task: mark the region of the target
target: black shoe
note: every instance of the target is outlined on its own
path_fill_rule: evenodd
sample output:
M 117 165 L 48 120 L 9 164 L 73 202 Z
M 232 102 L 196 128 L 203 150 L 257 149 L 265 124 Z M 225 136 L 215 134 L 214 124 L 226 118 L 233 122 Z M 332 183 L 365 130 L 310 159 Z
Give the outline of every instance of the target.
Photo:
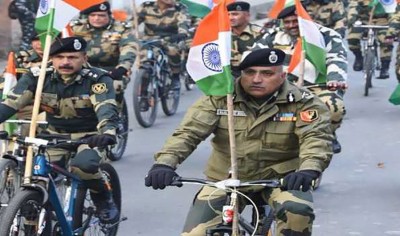
M 93 202 L 96 207 L 96 212 L 98 215 L 100 222 L 104 224 L 112 224 L 118 222 L 119 218 L 119 211 L 116 204 L 114 202 L 112 198 L 113 197 L 103 196 L 104 195 L 109 195 L 110 193 L 101 194 L 97 193 L 90 192 L 91 198 Z
M 143 112 L 145 112 L 149 110 L 149 103 L 147 98 L 144 98 L 142 97 L 139 102 L 140 111 Z
M 363 58 L 362 56 L 360 57 L 356 57 L 353 65 L 353 70 L 356 71 L 362 71 L 363 69 Z
M 378 76 L 377 79 L 388 79 L 390 77 L 389 72 L 390 61 L 386 60 L 382 60 L 381 62 L 381 66 L 379 78 Z
M 332 141 L 333 154 L 334 153 L 336 154 L 341 152 L 341 145 L 336 138 Z

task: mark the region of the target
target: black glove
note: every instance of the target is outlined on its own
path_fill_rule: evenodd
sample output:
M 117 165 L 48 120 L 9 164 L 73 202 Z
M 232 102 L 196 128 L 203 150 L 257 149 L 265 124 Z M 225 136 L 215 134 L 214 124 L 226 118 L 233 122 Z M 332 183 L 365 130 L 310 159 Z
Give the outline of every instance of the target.
M 95 135 L 90 137 L 86 139 L 86 141 L 90 148 L 99 147 L 105 147 L 109 145 L 112 145 L 116 143 L 116 139 L 115 136 L 108 134 L 103 134 L 99 135 Z
M 290 173 L 283 178 L 282 190 L 296 190 L 305 192 L 309 190 L 312 184 L 313 180 L 317 179 L 318 178 L 320 174 L 318 171 L 310 170 L 300 170 L 302 171 L 294 172 Z
M 159 164 L 154 164 L 150 170 L 145 178 L 145 186 L 149 187 L 152 186 L 154 190 L 155 189 L 164 189 L 166 186 L 171 185 L 172 181 L 173 183 L 173 178 L 178 176 L 178 175 L 173 168 L 167 165 Z
M 127 74 L 127 70 L 126 69 L 122 67 L 117 67 L 119 68 L 116 68 L 110 71 L 110 76 L 111 76 L 113 80 L 122 80 L 122 77 Z

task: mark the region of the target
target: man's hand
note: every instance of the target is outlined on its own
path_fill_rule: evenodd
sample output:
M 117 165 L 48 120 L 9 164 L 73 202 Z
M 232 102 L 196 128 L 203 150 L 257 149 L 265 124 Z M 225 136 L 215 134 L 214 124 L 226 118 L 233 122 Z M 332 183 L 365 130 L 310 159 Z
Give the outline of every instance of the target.
M 320 175 L 321 174 L 317 171 L 309 170 L 303 170 L 299 171 L 290 173 L 283 178 L 282 190 L 294 190 L 306 192 L 309 190 L 312 184 L 313 180 L 317 179 Z
M 340 90 L 344 90 L 348 88 L 348 84 L 346 82 L 342 81 L 329 81 L 328 80 L 327 85 L 328 90 L 333 91 Z
M 90 137 L 86 139 L 87 143 L 88 144 L 90 148 L 99 147 L 105 147 L 109 145 L 112 145 L 116 143 L 116 139 L 115 136 L 108 134 L 102 134 L 100 135 L 95 135 Z
M 149 170 L 148 174 L 145 178 L 145 186 L 149 187 L 152 186 L 154 190 L 155 189 L 163 189 L 167 186 L 172 184 L 174 177 L 178 176 L 178 175 L 173 168 L 167 165 L 159 164 L 154 164 L 150 170 Z
M 393 44 L 395 40 L 395 37 L 393 36 L 387 35 L 384 40 L 385 43 L 388 44 Z
M 113 80 L 122 80 L 122 77 L 127 74 L 127 70 L 125 68 L 121 67 L 118 67 L 110 71 L 110 76 L 111 76 Z

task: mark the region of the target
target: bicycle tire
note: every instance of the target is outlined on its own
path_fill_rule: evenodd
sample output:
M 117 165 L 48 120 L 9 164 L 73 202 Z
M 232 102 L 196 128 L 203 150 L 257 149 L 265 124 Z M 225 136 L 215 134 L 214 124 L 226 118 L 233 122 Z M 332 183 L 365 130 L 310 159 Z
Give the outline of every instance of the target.
M 272 236 L 276 236 L 275 231 L 272 226 L 275 220 L 275 217 L 273 212 L 271 208 L 269 206 L 269 210 L 268 212 L 264 218 L 261 223 L 262 227 L 261 225 L 259 232 L 261 233 L 258 235 Z
M 86 188 L 79 188 L 77 194 L 74 215 L 74 228 L 76 229 L 83 226 L 85 222 L 85 214 L 90 211 L 89 209 L 93 204 L 90 199 L 90 195 Z M 112 193 L 114 201 L 118 209 L 121 213 L 121 188 L 119 179 L 118 175 L 116 171 L 109 163 L 103 163 L 99 166 L 103 176 L 110 185 L 112 189 Z M 98 224 L 91 224 L 89 228 L 85 229 L 84 236 L 113 236 L 117 235 L 119 224 L 117 224 L 111 228 L 107 228 L 110 226 L 107 224 L 102 224 L 97 220 L 94 221 Z
M 180 91 L 178 90 L 172 90 L 171 87 L 172 82 L 171 78 L 167 72 L 166 70 L 162 70 L 160 74 L 161 78 L 161 81 L 163 81 L 163 86 L 160 92 L 162 108 L 165 114 L 165 115 L 170 116 L 174 115 L 176 113 L 180 98 Z
M 39 216 L 40 213 L 43 208 L 49 213 L 50 213 L 49 208 L 45 205 L 43 205 L 43 197 L 41 193 L 35 190 L 25 189 L 26 190 L 19 191 L 10 202 L 10 203 L 4 212 L 0 226 L 0 235 L 3 236 L 15 235 L 16 236 L 21 234 L 18 233 L 24 233 L 22 235 L 28 236 L 45 235 L 51 235 L 51 222 L 49 225 L 51 215 L 46 213 L 46 223 L 42 233 L 37 232 L 38 225 L 32 225 L 32 221 L 36 220 Z M 28 217 L 29 224 L 25 225 L 21 222 Z M 13 224 L 15 219 L 18 224 L 17 225 Z M 13 232 L 10 232 L 11 228 L 13 229 Z
M 183 78 L 184 78 L 184 82 L 186 90 L 189 91 L 193 90 L 193 89 L 195 85 L 195 83 L 188 73 L 185 70 L 182 74 Z
M 112 147 L 108 153 L 107 157 L 112 161 L 117 161 L 121 159 L 122 158 L 126 148 L 127 144 L 129 129 L 129 124 L 128 111 L 126 103 L 125 98 L 123 98 L 121 108 L 119 112 L 119 118 L 117 130 L 116 134 L 117 140 L 116 144 Z
M 135 116 L 138 122 L 142 127 L 146 128 L 150 127 L 154 124 L 157 114 L 158 93 L 156 85 L 154 80 L 149 78 L 150 76 L 148 72 L 144 69 L 139 69 L 137 76 L 134 81 L 133 94 L 133 104 Z M 149 82 L 145 89 L 147 90 L 147 94 L 146 98 L 148 99 L 148 111 L 141 111 L 140 102 L 142 98 L 142 84 L 145 79 L 149 79 Z
M 17 164 L 15 161 L 8 159 L 1 159 L 0 162 L 0 217 L 5 209 L 4 205 L 9 203 L 9 202 L 19 189 L 19 188 L 21 181 L 21 177 L 19 171 L 15 168 L 17 168 Z
M 372 77 L 374 76 L 375 70 L 375 54 L 372 48 L 369 48 L 366 50 L 365 57 L 364 61 L 365 60 L 364 64 L 365 76 L 364 74 L 365 79 L 364 92 L 364 96 L 368 96 L 369 94 L 369 89 L 372 88 Z

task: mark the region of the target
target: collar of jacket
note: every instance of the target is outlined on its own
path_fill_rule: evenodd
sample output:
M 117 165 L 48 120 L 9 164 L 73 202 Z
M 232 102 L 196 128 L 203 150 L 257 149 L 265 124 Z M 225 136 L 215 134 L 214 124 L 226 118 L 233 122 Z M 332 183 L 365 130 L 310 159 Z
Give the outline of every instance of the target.
M 108 24 L 102 27 L 98 28 L 96 28 L 90 25 L 89 21 L 87 21 L 86 27 L 88 28 L 86 29 L 95 30 L 107 30 L 111 29 L 115 21 L 115 20 L 110 14 L 110 20 Z

